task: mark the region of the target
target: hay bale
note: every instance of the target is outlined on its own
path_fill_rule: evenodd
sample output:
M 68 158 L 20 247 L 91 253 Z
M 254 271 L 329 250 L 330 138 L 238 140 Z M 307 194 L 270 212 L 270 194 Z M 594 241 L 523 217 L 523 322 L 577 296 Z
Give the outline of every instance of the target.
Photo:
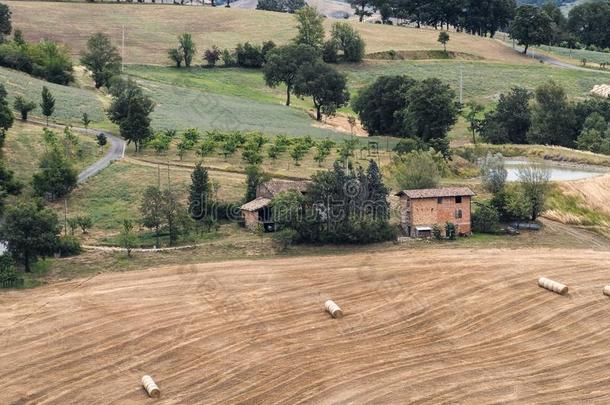
M 144 377 L 143 375 L 141 382 L 148 394 L 151 398 L 158 398 L 160 395 L 160 391 L 158 387 L 155 383 L 153 379 L 149 375 L 145 375 Z
M 333 318 L 341 318 L 343 317 L 343 313 L 341 309 L 335 302 L 331 300 L 327 300 L 325 303 L 325 307 L 326 311 L 330 313 Z
M 565 285 L 555 281 L 549 279 L 544 277 L 541 277 L 538 281 L 538 285 L 541 287 L 561 295 L 566 294 L 568 291 L 568 287 Z
M 603 288 L 603 294 L 607 296 L 610 296 L 610 285 L 608 285 Z

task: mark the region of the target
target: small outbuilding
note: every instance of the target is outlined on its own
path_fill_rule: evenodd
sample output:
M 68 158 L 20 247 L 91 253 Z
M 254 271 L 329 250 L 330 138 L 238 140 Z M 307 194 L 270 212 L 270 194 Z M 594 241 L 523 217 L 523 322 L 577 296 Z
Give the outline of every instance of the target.
M 436 224 L 442 231 L 447 222 L 453 223 L 456 227 L 456 234 L 461 235 L 467 235 L 471 233 L 471 198 L 476 195 L 469 187 L 444 187 L 446 188 L 425 189 L 403 190 L 396 194 L 400 199 L 400 206 L 401 226 L 407 235 L 413 237 L 431 237 L 433 228 Z
M 285 191 L 296 191 L 302 194 L 306 193 L 307 187 L 310 182 L 306 181 L 274 180 L 262 183 L 257 187 L 255 199 L 246 203 L 240 207 L 245 226 L 250 229 L 255 229 L 262 225 L 266 232 L 276 231 L 269 205 L 274 197 Z

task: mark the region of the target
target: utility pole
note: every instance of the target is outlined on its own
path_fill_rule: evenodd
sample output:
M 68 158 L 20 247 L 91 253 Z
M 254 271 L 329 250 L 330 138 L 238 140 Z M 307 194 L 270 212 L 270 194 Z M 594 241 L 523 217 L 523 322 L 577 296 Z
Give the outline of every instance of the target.
M 460 66 L 460 86 L 459 101 L 461 105 L 463 101 L 463 68 L 464 67 Z
M 125 41 L 125 25 L 123 25 L 122 28 L 122 39 L 121 60 L 121 72 L 123 72 L 124 66 L 124 59 Z

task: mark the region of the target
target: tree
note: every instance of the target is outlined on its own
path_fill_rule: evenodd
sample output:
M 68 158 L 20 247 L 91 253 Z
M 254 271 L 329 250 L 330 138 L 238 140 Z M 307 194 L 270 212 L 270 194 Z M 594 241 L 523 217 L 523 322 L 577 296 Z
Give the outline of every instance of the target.
M 7 167 L 5 163 L 4 159 L 0 158 L 0 218 L 3 214 L 5 205 L 5 201 L 8 195 L 20 195 L 23 185 L 19 181 L 14 178 L 14 172 Z
M 96 140 L 99 147 L 102 148 L 107 144 L 107 138 L 105 134 L 104 133 L 100 133 L 96 136 Z
M 264 173 L 259 166 L 248 166 L 246 169 L 246 193 L 244 199 L 245 203 L 254 200 L 256 197 L 256 191 L 259 184 L 261 184 L 270 179 L 269 176 Z
M 468 108 L 465 112 L 464 117 L 468 121 L 469 125 L 469 129 L 472 134 L 473 144 L 476 144 L 476 133 L 480 132 L 484 120 L 480 117 L 480 113 L 484 110 L 484 107 L 480 104 L 472 101 L 467 103 Z
M 308 45 L 316 49 L 320 49 L 324 41 L 324 28 L 323 26 L 324 16 L 318 13 L 317 9 L 308 5 L 296 11 L 295 16 L 297 23 L 297 27 L 298 33 L 294 40 L 296 44 Z
M 54 200 L 65 196 L 71 192 L 77 185 L 78 174 L 76 170 L 60 150 L 58 147 L 53 147 L 42 156 L 39 165 L 39 170 L 32 177 L 32 186 L 36 195 Z
M 507 176 L 507 171 L 504 166 L 504 158 L 500 153 L 493 155 L 489 152 L 481 164 L 481 168 L 480 170 L 482 179 L 482 183 L 485 190 L 493 194 L 500 192 L 504 187 Z
M 35 200 L 31 201 L 21 201 L 8 207 L 5 214 L 4 221 L 0 228 L 1 239 L 6 243 L 9 252 L 16 261 L 23 264 L 26 272 L 30 272 L 32 263 L 40 257 L 46 257 L 52 254 L 59 241 L 59 234 L 61 229 L 57 216 L 53 210 L 44 207 L 41 201 Z
M 204 58 L 209 66 L 214 67 L 221 57 L 221 51 L 218 47 L 214 45 L 211 49 L 207 49 L 204 53 Z
M 496 208 L 490 206 L 484 205 L 479 205 L 476 210 L 472 214 L 472 225 L 473 231 L 477 232 L 486 233 L 494 233 L 497 231 L 500 218 L 499 214 Z
M 511 37 L 518 41 L 518 45 L 523 45 L 524 49 L 523 53 L 526 54 L 530 45 L 539 45 L 545 43 L 550 39 L 550 35 L 552 31 L 552 20 L 541 8 L 529 5 L 524 5 L 517 8 L 516 15 L 510 27 L 510 31 Z
M 186 67 L 189 68 L 191 65 L 193 58 L 196 53 L 196 47 L 192 39 L 191 34 L 187 33 L 183 33 L 178 37 L 179 43 L 179 47 L 178 49 L 182 56 L 182 60 L 183 60 Z
M 316 119 L 320 122 L 322 112 L 327 115 L 333 115 L 337 109 L 347 104 L 349 97 L 349 93 L 346 87 L 346 77 L 331 67 L 321 62 L 315 62 L 317 63 L 304 65 L 298 72 L 295 82 L 295 93 L 299 96 L 311 96 L 316 110 Z
M 11 12 L 9 6 L 0 3 L 0 43 L 4 42 L 4 37 L 10 35 L 12 29 L 11 16 Z
M 450 36 L 448 32 L 446 31 L 441 31 L 439 34 L 438 38 L 438 42 L 442 44 L 444 48 L 444 52 L 446 53 L 447 51 L 446 46 L 450 39 Z
M 315 148 L 316 148 L 316 152 L 314 156 L 314 161 L 318 162 L 318 166 L 322 166 L 323 163 L 326 159 L 331 153 L 332 149 L 335 145 L 335 142 L 329 139 L 325 139 L 316 143 Z
M 199 221 L 212 217 L 211 207 L 213 206 L 212 195 L 212 191 L 207 170 L 199 161 L 191 174 L 191 182 L 188 203 L 188 210 L 190 215 L 194 220 Z
M 348 0 L 351 6 L 355 11 L 353 13 L 359 17 L 359 22 L 363 22 L 364 17 L 368 17 L 372 15 L 372 12 L 376 7 L 377 2 L 370 0 Z
M 133 221 L 128 219 L 124 219 L 122 224 L 122 228 L 119 236 L 120 244 L 127 252 L 127 256 L 131 258 L 131 253 L 137 242 L 137 238 L 133 231 L 134 226 Z
M 308 144 L 301 142 L 299 142 L 294 144 L 292 149 L 290 151 L 290 156 L 293 160 L 295 166 L 300 166 L 300 162 L 305 156 L 308 152 L 310 148 Z
M 163 195 L 160 189 L 155 186 L 149 186 L 144 191 L 140 205 L 140 212 L 142 224 L 145 227 L 154 230 L 156 241 L 156 248 L 160 247 L 160 229 L 164 222 L 163 201 Z
M 163 191 L 162 196 L 162 209 L 169 236 L 169 245 L 173 246 L 178 239 L 178 237 L 181 231 L 180 226 L 180 214 L 183 209 L 182 205 L 178 202 L 178 197 L 174 191 L 168 189 Z
M 352 107 L 357 114 L 363 126 L 370 135 L 397 134 L 401 132 L 402 128 L 402 123 L 400 119 L 397 119 L 396 113 L 404 108 L 407 103 L 405 96 L 406 92 L 417 82 L 413 79 L 406 76 L 380 76 L 371 85 L 360 91 L 358 96 L 352 103 Z
M 81 123 L 82 123 L 84 128 L 87 129 L 91 123 L 91 120 L 86 112 L 83 112 L 82 114 Z
M 278 47 L 270 51 L 267 57 L 267 61 L 263 68 L 264 77 L 267 85 L 271 87 L 275 87 L 281 83 L 286 84 L 286 105 L 290 106 L 290 96 L 298 71 L 303 65 L 313 63 L 320 58 L 317 50 L 308 45 L 298 44 L 290 44 L 284 46 Z
M 366 172 L 366 187 L 367 185 L 366 196 L 369 207 L 372 208 L 372 214 L 374 218 L 385 220 L 389 219 L 390 213 L 390 207 L 388 202 L 389 190 L 383 182 L 381 172 L 376 162 L 373 159 L 369 160 L 369 165 Z
M 544 209 L 546 198 L 550 189 L 550 171 L 546 168 L 540 165 L 528 165 L 518 168 L 518 176 L 524 196 L 529 203 L 531 220 L 535 221 Z
M 48 88 L 49 87 L 43 86 L 41 94 L 41 98 L 42 100 L 40 106 L 43 114 L 46 118 L 46 123 L 48 126 L 49 117 L 54 113 L 55 107 L 55 99 Z
M 431 78 L 417 83 L 410 88 L 405 96 L 407 101 L 406 107 L 397 114 L 402 120 L 404 128 L 404 135 L 414 136 L 427 143 L 437 140 L 444 140 L 451 127 L 456 123 L 460 107 L 454 91 L 447 85 L 442 83 L 439 79 Z M 448 152 L 442 142 L 436 142 L 438 149 L 444 154 Z
M 114 81 L 110 89 L 110 94 L 113 96 L 111 104 L 107 111 L 107 115 L 111 121 L 119 126 L 121 135 L 130 143 L 133 142 L 137 153 L 140 148 L 152 134 L 150 126 L 151 122 L 149 115 L 154 109 L 154 103 L 148 96 L 144 95 L 143 91 L 133 80 L 129 79 L 126 80 L 120 79 Z
M 343 54 L 344 59 L 350 62 L 361 62 L 364 56 L 365 50 L 365 44 L 360 35 L 348 22 L 334 22 L 332 28 L 331 37 Z
M 172 138 L 168 136 L 165 132 L 158 132 L 151 138 L 146 142 L 147 146 L 152 148 L 157 154 L 161 154 L 169 150 L 170 145 L 172 140 Z
M 179 142 L 176 145 L 179 158 L 180 158 L 181 161 L 185 155 L 190 151 L 194 149 L 196 142 L 189 138 L 187 134 L 185 132 L 181 137 Z
M 106 34 L 100 32 L 94 34 L 88 39 L 86 49 L 81 55 L 81 63 L 91 72 L 96 88 L 98 89 L 103 86 L 109 86 L 111 77 L 120 74 L 122 59 L 116 47 L 112 45 L 111 38 Z
M 180 68 L 183 61 L 183 55 L 178 48 L 172 48 L 168 50 L 168 55 L 169 59 L 173 61 L 176 65 L 177 68 Z
M 601 48 L 605 48 L 610 47 L 610 35 L 607 28 L 610 23 L 610 5 L 605 1 L 592 1 L 588 2 L 584 2 L 572 8 L 569 13 L 567 25 L 570 33 L 575 36 L 579 42 L 589 45 L 595 45 Z
M 14 122 L 14 116 L 6 98 L 7 98 L 7 93 L 4 85 L 0 83 L 0 148 L 4 145 L 4 141 L 6 136 L 6 132 L 11 128 Z
M 594 112 L 588 116 L 583 125 L 583 128 L 576 141 L 576 144 L 579 149 L 591 151 L 597 153 L 607 153 L 606 146 L 608 143 L 608 125 L 604 117 L 599 112 Z
M 80 227 L 83 234 L 87 234 L 89 229 L 93 226 L 93 221 L 91 217 L 89 216 L 79 216 L 76 218 L 78 226 Z
M 577 136 L 575 111 L 573 107 L 569 101 L 563 87 L 552 81 L 539 86 L 535 92 L 535 101 L 531 108 L 532 112 L 532 125 L 527 137 L 530 143 L 557 145 L 572 147 Z
M 431 151 L 414 151 L 409 154 L 394 158 L 393 162 L 390 169 L 390 173 L 394 178 L 395 182 L 401 190 L 410 189 L 417 189 L 434 188 L 438 186 L 440 179 L 440 175 L 437 163 L 432 155 Z
M 26 100 L 22 95 L 16 95 L 14 102 L 14 108 L 20 112 L 22 122 L 23 121 L 27 121 L 28 116 L 29 112 L 36 108 L 36 103 L 32 101 Z
M 527 142 L 527 134 L 531 126 L 531 112 L 529 104 L 532 95 L 527 89 L 517 87 L 512 89 L 510 93 L 506 94 L 501 94 L 495 111 L 487 113 L 481 127 L 481 136 L 488 142 L 496 144 L 509 143 L 522 144 Z

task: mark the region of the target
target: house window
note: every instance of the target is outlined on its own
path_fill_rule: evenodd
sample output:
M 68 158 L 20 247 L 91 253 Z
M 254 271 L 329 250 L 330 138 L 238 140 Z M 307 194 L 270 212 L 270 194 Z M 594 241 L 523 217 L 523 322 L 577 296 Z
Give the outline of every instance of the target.
M 437 197 L 437 202 L 438 204 L 442 204 L 443 202 L 443 198 L 441 197 Z
M 455 218 L 457 219 L 461 219 L 462 217 L 462 211 L 463 210 L 459 209 L 455 211 Z
M 455 203 L 458 204 L 462 203 L 462 196 L 456 196 L 455 199 Z

